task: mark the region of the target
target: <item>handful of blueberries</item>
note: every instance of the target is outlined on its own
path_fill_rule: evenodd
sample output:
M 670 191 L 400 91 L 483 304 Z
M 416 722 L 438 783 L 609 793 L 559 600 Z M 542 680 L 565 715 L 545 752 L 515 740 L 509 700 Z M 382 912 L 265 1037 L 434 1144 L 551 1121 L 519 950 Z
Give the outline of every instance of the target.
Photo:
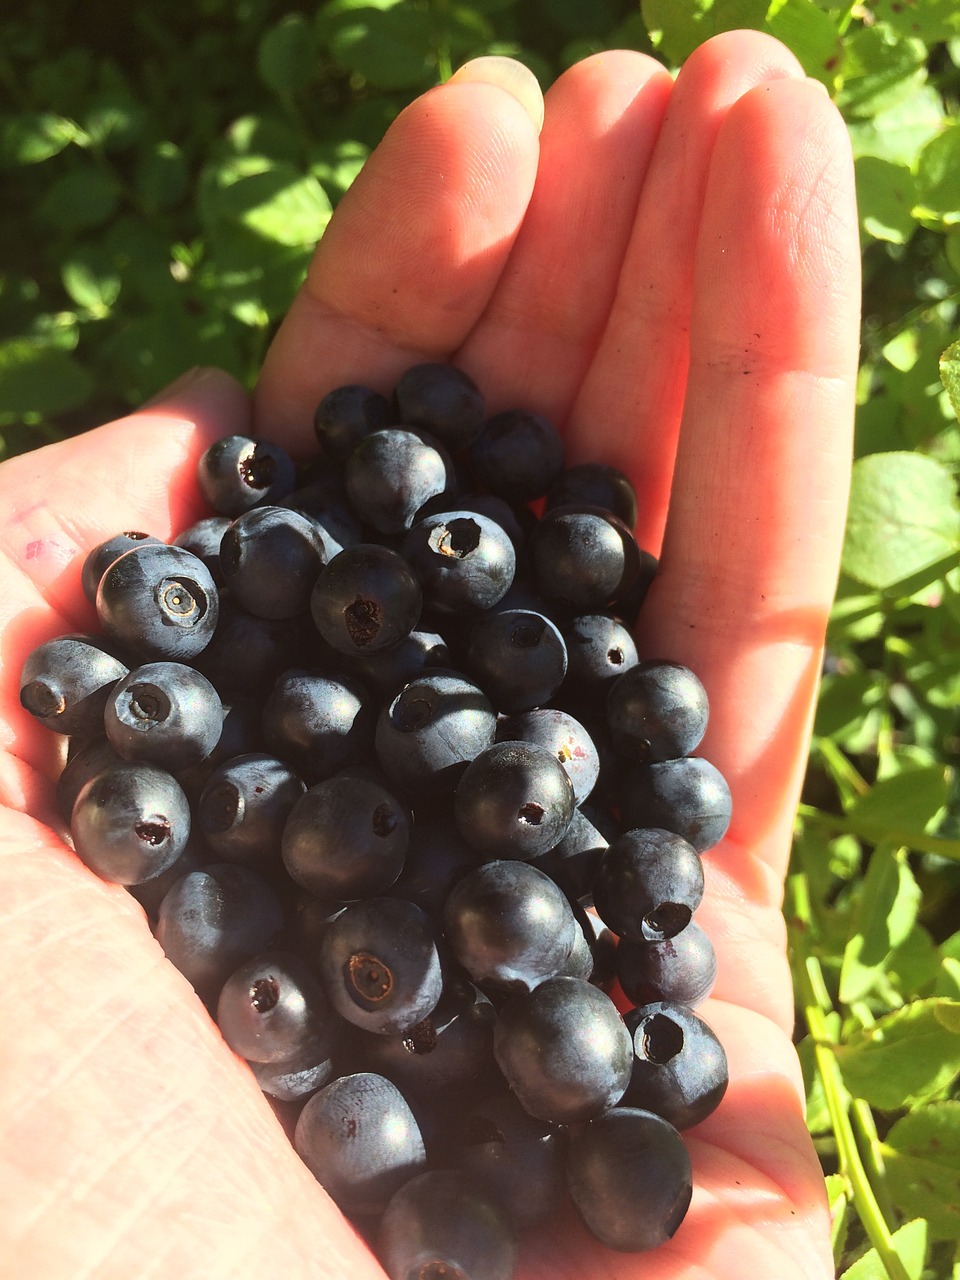
M 165 953 L 190 981 L 267 1095 L 296 1110 L 295 1148 L 337 1204 L 369 1238 L 391 1280 L 510 1280 L 518 1235 L 571 1199 L 593 1235 L 615 1250 L 646 1251 L 675 1234 L 691 1201 L 691 1162 L 679 1132 L 709 1115 L 727 1088 L 726 1057 L 713 1031 L 693 1010 L 711 992 L 717 964 L 711 942 L 692 918 L 704 892 L 701 855 L 721 840 L 730 820 L 730 791 L 716 768 L 693 754 L 707 729 L 707 695 L 693 671 L 667 660 L 639 661 L 630 635 L 657 564 L 633 539 L 637 500 L 625 475 L 600 463 L 564 468 L 560 435 L 541 415 L 516 410 L 488 418 L 479 389 L 453 366 L 424 363 L 406 371 L 389 400 L 362 385 L 330 392 L 315 412 L 321 458 L 300 471 L 280 447 L 234 435 L 215 442 L 199 462 L 199 485 L 215 512 L 167 544 L 140 532 L 122 533 L 93 549 L 83 567 L 83 590 L 96 607 L 103 635 L 69 635 L 39 645 L 22 669 L 21 704 L 50 729 L 71 738 L 57 798 L 79 857 L 103 879 L 127 886 L 143 904 Z

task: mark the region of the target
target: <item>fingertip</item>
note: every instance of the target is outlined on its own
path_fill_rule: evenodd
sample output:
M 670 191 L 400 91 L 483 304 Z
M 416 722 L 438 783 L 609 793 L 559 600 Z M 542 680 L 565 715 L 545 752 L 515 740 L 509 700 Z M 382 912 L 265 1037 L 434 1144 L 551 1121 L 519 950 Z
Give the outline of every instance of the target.
M 513 58 L 500 55 L 485 55 L 470 60 L 452 74 L 447 83 L 461 83 L 480 82 L 497 86 L 511 94 L 525 110 L 538 135 L 542 129 L 544 118 L 544 99 L 541 87 L 534 73 L 524 64 Z

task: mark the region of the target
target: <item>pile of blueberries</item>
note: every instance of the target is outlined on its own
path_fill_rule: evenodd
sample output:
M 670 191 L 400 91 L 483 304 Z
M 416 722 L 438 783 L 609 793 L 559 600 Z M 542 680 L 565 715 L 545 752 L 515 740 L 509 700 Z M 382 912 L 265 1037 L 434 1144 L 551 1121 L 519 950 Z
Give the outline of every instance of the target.
M 425 363 L 407 370 L 390 399 L 357 384 L 334 389 L 315 412 L 319 457 L 300 470 L 280 447 L 236 435 L 216 441 L 199 461 L 199 484 L 215 513 L 166 543 L 140 532 L 117 534 L 88 555 L 81 575 L 103 634 L 63 636 L 38 646 L 22 669 L 21 703 L 48 728 L 71 739 L 57 798 L 79 857 L 102 878 L 128 887 L 143 905 L 168 958 L 184 973 L 267 1094 L 295 1113 L 295 1148 L 332 1198 L 368 1237 L 392 1280 L 510 1280 L 520 1231 L 572 1201 L 593 1235 L 615 1250 L 646 1251 L 674 1235 L 692 1196 L 690 1157 L 679 1133 L 712 1112 L 727 1087 L 726 1057 L 715 1035 L 695 1011 L 715 982 L 716 954 L 693 917 L 704 891 L 702 857 L 726 832 L 731 794 L 719 771 L 695 753 L 707 726 L 707 695 L 694 672 L 668 660 L 640 661 L 630 635 L 657 564 L 635 542 L 636 495 L 623 473 L 601 463 L 564 467 L 561 437 L 544 417 L 519 410 L 488 416 L 477 385 L 450 365 Z

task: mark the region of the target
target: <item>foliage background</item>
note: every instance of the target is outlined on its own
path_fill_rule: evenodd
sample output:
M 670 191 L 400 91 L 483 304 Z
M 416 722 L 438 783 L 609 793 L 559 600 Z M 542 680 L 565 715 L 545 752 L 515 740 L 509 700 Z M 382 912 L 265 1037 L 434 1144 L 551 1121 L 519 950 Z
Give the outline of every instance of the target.
M 325 0 L 291 9 L 292 0 L 199 0 L 188 6 L 102 0 L 34 0 L 0 19 L 0 162 L 5 195 L 0 220 L 0 452 L 13 454 L 118 415 L 196 363 L 219 363 L 249 384 L 333 208 L 392 118 L 412 97 L 479 52 L 507 52 L 528 63 L 545 88 L 567 64 L 600 48 L 637 47 L 675 67 L 695 45 L 719 30 L 755 26 L 781 38 L 829 89 L 848 122 L 856 159 L 865 289 L 854 481 L 842 576 L 829 635 L 829 652 L 785 903 L 797 994 L 797 1038 L 808 1084 L 808 1122 L 821 1156 L 833 1207 L 836 1267 L 851 1280 L 960 1277 L 960 822 L 956 761 L 960 744 L 960 524 L 956 482 L 960 451 L 960 347 L 955 347 L 960 280 L 960 8 L 951 0 L 511 0 Z

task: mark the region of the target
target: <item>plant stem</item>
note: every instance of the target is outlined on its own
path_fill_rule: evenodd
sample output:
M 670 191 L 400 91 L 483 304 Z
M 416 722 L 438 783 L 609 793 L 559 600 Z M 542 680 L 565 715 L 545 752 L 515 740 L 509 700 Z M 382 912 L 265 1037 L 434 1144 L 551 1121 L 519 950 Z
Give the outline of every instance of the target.
M 859 1149 L 851 1120 L 852 1101 L 843 1081 L 841 1071 L 833 1050 L 833 1041 L 828 1032 L 825 1015 L 815 992 L 825 988 L 819 961 L 808 954 L 797 967 L 805 1016 L 814 1044 L 814 1052 L 837 1145 L 839 1171 L 847 1179 L 856 1211 L 871 1243 L 881 1260 L 890 1280 L 909 1280 L 907 1271 L 893 1244 L 890 1231 Z
M 828 813 L 810 805 L 801 804 L 798 809 L 798 817 L 823 827 L 827 827 L 840 834 L 852 834 L 869 843 L 875 843 L 883 839 L 917 852 L 934 854 L 950 860 L 960 861 L 960 840 L 928 835 L 924 833 L 899 829 L 881 831 L 866 829 L 843 815 Z

